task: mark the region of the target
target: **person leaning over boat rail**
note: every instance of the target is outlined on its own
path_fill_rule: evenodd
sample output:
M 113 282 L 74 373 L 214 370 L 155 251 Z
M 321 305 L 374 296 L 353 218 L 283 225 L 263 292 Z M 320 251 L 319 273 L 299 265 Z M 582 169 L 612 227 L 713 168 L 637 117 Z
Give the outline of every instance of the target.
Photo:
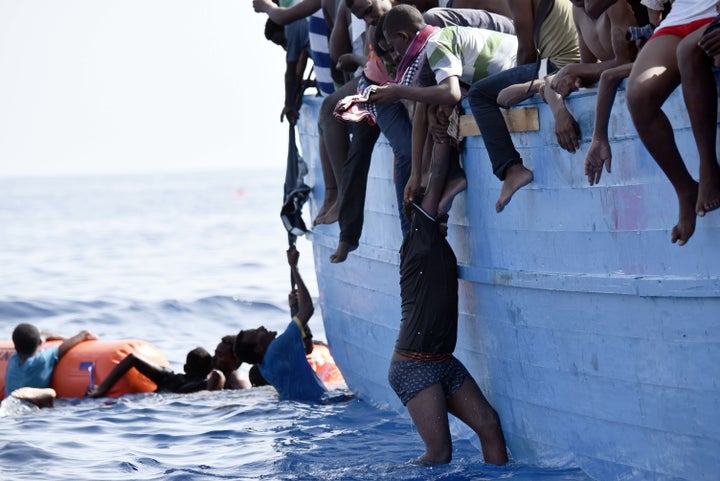
M 70 338 L 42 333 L 33 324 L 21 323 L 16 326 L 12 335 L 13 342 L 16 352 L 9 358 L 5 378 L 6 397 L 14 391 L 24 387 L 29 387 L 42 389 L 49 388 L 54 369 L 60 359 L 75 346 L 87 340 L 96 340 L 96 336 L 85 329 Z M 61 344 L 39 351 L 39 347 L 45 340 L 62 340 Z
M 462 98 L 464 86 L 468 86 L 480 78 L 514 67 L 517 48 L 517 38 L 513 35 L 486 29 L 453 26 L 442 28 L 426 25 L 423 17 L 416 8 L 408 5 L 398 5 L 387 13 L 384 23 L 384 36 L 400 66 L 418 64 L 418 69 L 422 69 L 422 65 L 428 65 L 427 79 L 423 74 L 417 84 L 393 83 L 373 88 L 369 99 L 379 104 L 405 99 L 432 106 L 427 110 L 429 119 L 436 118 L 435 123 L 447 126 L 446 121 L 436 122 L 441 116 L 435 115 L 449 107 L 449 112 L 453 111 Z M 422 155 L 414 155 L 411 178 L 406 189 L 409 200 L 418 195 L 422 188 Z M 437 142 L 433 143 L 433 157 L 440 156 L 447 158 L 454 153 L 450 142 Z M 425 126 L 416 120 L 413 131 L 415 150 L 420 153 L 419 146 L 426 144 L 427 132 L 416 135 Z M 453 183 L 459 190 L 464 190 L 466 183 L 463 176 L 463 183 Z
M 276 389 L 281 399 L 314 402 L 323 401 L 328 390 L 310 366 L 306 357 L 304 340 L 307 336 L 305 327 L 315 311 L 312 300 L 305 284 L 298 270 L 299 253 L 293 245 L 286 251 L 292 279 L 298 287 L 290 292 L 289 301 L 291 312 L 297 311 L 284 332 L 279 335 L 274 331 L 268 331 L 264 326 L 254 329 L 242 330 L 237 334 L 234 347 L 234 354 L 238 361 L 257 365 L 262 376 L 266 380 Z
M 697 215 L 703 216 L 707 211 L 720 206 L 720 183 L 716 167 L 714 175 L 701 174 L 701 189 L 688 171 L 676 144 L 672 126 L 662 107 L 669 96 L 681 82 L 681 75 L 678 63 L 678 47 L 683 39 L 700 29 L 704 29 L 715 17 L 717 0 L 676 0 L 668 16 L 663 20 L 640 52 L 633 66 L 627 83 L 626 94 L 628 108 L 638 135 L 646 148 L 669 179 L 677 195 L 679 207 L 679 218 L 671 233 L 671 242 L 685 245 L 694 232 Z M 713 165 L 704 151 L 701 168 Z M 713 133 L 716 129 L 716 119 L 713 123 Z
M 89 387 L 85 397 L 94 398 L 104 397 L 111 388 L 129 371 L 134 368 L 157 385 L 156 392 L 182 393 L 191 393 L 204 390 L 221 390 L 225 382 L 225 378 L 221 371 L 212 369 L 212 357 L 203 347 L 198 347 L 188 352 L 184 369 L 184 373 L 176 373 L 165 367 L 156 364 L 135 353 L 130 353 L 115 366 L 108 375 L 99 385 Z
M 449 175 L 451 168 L 446 156 L 434 156 L 431 162 L 428 184 L 424 194 L 406 206 L 411 220 L 411 229 L 404 239 L 400 252 L 401 323 L 388 374 L 389 383 L 407 409 L 425 445 L 425 451 L 415 462 L 427 465 L 450 462 L 452 457 L 452 441 L 447 413 L 452 414 L 475 431 L 479 437 L 485 462 L 504 465 L 508 459 L 506 446 L 498 414 L 487 400 L 473 378 L 461 362 L 453 356 L 457 338 L 458 312 L 458 281 L 456 256 L 446 239 L 447 227 L 445 223 L 453 197 L 457 192 Z
M 546 64 L 547 73 L 551 73 L 568 64 L 579 61 L 580 57 L 577 34 L 573 21 L 570 0 L 515 0 L 509 3 L 514 19 L 518 44 L 517 67 L 482 79 L 474 84 L 468 93 L 468 101 L 474 118 L 482 134 L 482 138 L 493 166 L 493 173 L 503 182 L 500 194 L 495 206 L 496 212 L 501 212 L 510 201 L 515 192 L 532 181 L 533 173 L 523 165 L 521 156 L 516 150 L 497 101 L 498 93 L 507 86 L 537 79 L 542 65 Z M 546 16 L 541 15 L 541 5 L 548 5 L 550 9 Z
M 358 155 L 350 159 L 343 175 L 344 190 L 340 216 L 340 237 L 338 245 L 331 257 L 331 262 L 338 263 L 345 261 L 349 253 L 358 247 L 364 221 L 363 216 L 367 179 L 372 149 L 365 149 Z M 402 102 L 395 102 L 374 105 L 375 121 L 392 148 L 395 159 L 395 184 L 397 204 L 401 222 L 401 229 L 403 236 L 409 228 L 409 224 L 402 213 L 406 187 L 411 174 L 411 167 L 413 155 L 412 136 L 413 127 L 408 110 Z M 504 15 L 508 10 L 507 6 L 494 0 L 469 0 L 461 2 L 464 8 L 433 8 L 425 12 L 426 23 L 441 27 L 455 25 L 478 27 L 508 33 L 515 33 L 512 21 Z M 347 0 L 347 4 L 357 18 L 365 19 L 371 40 L 376 38 L 378 32 L 373 32 L 380 18 L 391 9 L 394 3 L 389 0 Z M 365 89 L 371 84 L 384 84 L 386 80 L 379 81 L 377 76 L 367 75 L 368 82 L 363 83 L 359 90 Z M 374 47 L 379 57 L 384 57 L 383 49 L 378 49 Z M 357 122 L 366 118 L 364 116 L 353 121 Z
M 638 52 L 635 42 L 627 38 L 628 29 L 639 26 L 633 10 L 627 0 L 618 0 L 597 18 L 590 17 L 585 10 L 583 0 L 571 0 L 573 4 L 572 10 L 574 22 L 577 27 L 581 56 L 580 63 L 572 63 L 565 66 L 557 72 L 543 78 L 507 87 L 498 94 L 497 103 L 507 109 L 525 99 L 531 94 L 540 93 L 544 101 L 550 105 L 555 121 L 555 129 L 558 142 L 561 147 L 571 153 L 575 153 L 579 147 L 580 135 L 579 125 L 566 107 L 564 99 L 582 86 L 587 86 L 600 80 L 602 73 L 625 64 L 627 73 Z M 597 142 L 592 145 L 596 150 L 590 150 L 584 167 L 591 186 L 598 182 L 604 166 L 610 172 L 611 154 L 607 138 L 598 153 L 599 146 Z M 602 126 L 608 124 L 610 103 L 604 102 L 604 98 L 598 93 L 596 125 L 602 133 Z M 647 12 L 643 19 L 647 22 Z

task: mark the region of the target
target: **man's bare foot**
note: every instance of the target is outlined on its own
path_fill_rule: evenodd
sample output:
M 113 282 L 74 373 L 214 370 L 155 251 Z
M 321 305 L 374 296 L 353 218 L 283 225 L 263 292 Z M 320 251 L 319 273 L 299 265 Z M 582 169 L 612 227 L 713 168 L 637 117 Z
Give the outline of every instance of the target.
M 25 387 L 14 390 L 11 394 L 12 397 L 30 402 L 41 408 L 52 407 L 57 396 L 56 391 L 51 388 L 40 388 Z
M 323 220 L 326 216 L 328 211 L 337 203 L 338 193 L 337 189 L 331 188 L 327 188 L 325 191 L 325 196 L 321 207 L 313 222 L 313 226 L 320 224 L 327 223 Z
M 352 246 L 345 241 L 340 241 L 336 250 L 330 257 L 331 263 L 340 263 L 345 261 L 348 254 L 357 248 L 357 246 Z
M 447 180 L 446 184 L 438 205 L 438 216 L 447 214 L 452 206 L 453 201 L 456 196 L 467 188 L 467 178 L 463 175 L 459 175 Z
M 325 214 L 322 218 L 316 218 L 315 225 L 324 224 L 331 224 L 338 221 L 339 214 L 340 202 L 338 201 L 332 206 L 330 208 Z
M 545 79 L 538 79 L 533 82 L 526 82 L 509 86 L 500 91 L 496 100 L 499 106 L 507 108 L 514 106 L 540 92 L 543 88 L 545 84 Z
M 698 216 L 703 217 L 706 213 L 714 210 L 720 208 L 720 177 L 716 177 L 705 181 L 701 178 L 698 191 L 698 197 L 695 210 Z
M 685 245 L 694 232 L 696 224 L 696 215 L 695 208 L 697 201 L 697 191 L 686 195 L 678 195 L 679 205 L 679 219 L 677 224 L 673 227 L 671 235 L 671 242 L 676 243 L 680 246 Z
M 496 212 L 500 213 L 510 201 L 516 191 L 532 182 L 534 174 L 520 163 L 516 163 L 507 168 L 503 184 L 499 198 L 496 204 Z

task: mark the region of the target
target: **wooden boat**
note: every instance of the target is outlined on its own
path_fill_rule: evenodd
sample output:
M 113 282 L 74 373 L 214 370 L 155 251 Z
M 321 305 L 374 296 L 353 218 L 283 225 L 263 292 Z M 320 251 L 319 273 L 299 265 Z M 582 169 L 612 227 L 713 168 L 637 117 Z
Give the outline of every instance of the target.
M 536 97 L 511 110 L 511 119 L 522 120 L 512 137 L 524 160 L 534 172 L 534 182 L 519 191 L 500 215 L 493 210 L 501 185 L 494 176 L 481 137 L 467 137 L 463 157 L 469 188 L 453 203 L 448 236 L 460 263 L 460 322 L 456 356 L 464 362 L 499 413 L 511 455 L 515 461 L 550 466 L 577 466 L 597 480 L 718 480 L 720 471 L 720 213 L 714 212 L 698 219 L 696 231 L 685 247 L 670 243 L 670 231 L 677 221 L 677 200 L 671 185 L 636 136 L 621 87 L 614 105 L 609 134 L 613 150 L 613 173 L 604 173 L 599 185 L 589 186 L 583 171 L 584 158 L 591 138 L 596 96 L 593 88 L 570 95 L 567 105 L 581 126 L 581 150 L 573 155 L 557 146 L 551 110 Z M 368 184 L 364 228 L 360 247 L 341 265 L 328 262 L 338 242 L 338 224 L 317 226 L 308 236 L 312 240 L 322 313 L 330 347 L 350 389 L 364 399 L 392 409 L 404 410 L 386 381 L 387 371 L 400 320 L 398 253 L 401 237 L 392 180 L 392 152 L 382 137 L 375 148 Z M 320 100 L 306 97 L 299 124 L 303 157 L 311 169 L 305 180 L 313 189 L 310 212 L 313 217 L 324 199 L 316 124 Z M 698 175 L 697 152 L 680 90 L 673 94 L 664 107 L 676 131 L 676 140 L 692 174 Z

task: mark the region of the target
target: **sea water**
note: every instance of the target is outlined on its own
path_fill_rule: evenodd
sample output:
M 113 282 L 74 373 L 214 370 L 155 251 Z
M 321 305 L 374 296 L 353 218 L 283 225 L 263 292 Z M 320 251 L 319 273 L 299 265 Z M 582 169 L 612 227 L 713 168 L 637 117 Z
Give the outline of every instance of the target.
M 142 339 L 155 345 L 166 355 L 173 369 L 181 372 L 186 352 L 199 345 L 212 352 L 222 336 L 259 325 L 281 330 L 288 322 L 287 294 L 290 286 L 286 258 L 287 236 L 279 218 L 284 171 L 278 167 L 243 171 L 0 179 L 0 339 L 10 339 L 15 324 L 28 321 L 45 330 L 71 335 L 86 328 L 102 339 Z M 116 399 L 60 399 L 54 408 L 41 410 L 7 402 L 0 410 L 0 480 L 321 480 L 326 481 L 433 480 L 587 481 L 582 471 L 565 466 L 537 467 L 512 462 L 503 468 L 484 464 L 476 437 L 455 433 L 452 464 L 427 469 L 407 462 L 422 452 L 422 443 L 406 413 L 387 410 L 354 398 L 347 402 L 327 405 L 280 401 L 271 387 L 239 391 L 204 392 L 187 395 L 135 394 Z M 301 270 L 314 298 L 318 296 L 310 244 L 302 237 L 298 242 Z M 320 310 L 310 322 L 316 339 L 325 339 Z

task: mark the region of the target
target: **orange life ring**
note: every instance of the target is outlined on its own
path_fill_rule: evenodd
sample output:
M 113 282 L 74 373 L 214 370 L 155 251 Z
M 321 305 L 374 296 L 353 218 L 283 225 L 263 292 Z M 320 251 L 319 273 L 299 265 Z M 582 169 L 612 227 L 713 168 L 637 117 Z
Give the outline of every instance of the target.
M 118 363 L 130 353 L 134 353 L 158 365 L 170 367 L 166 357 L 152 344 L 139 340 L 96 340 L 82 342 L 73 348 L 62 357 L 55 368 L 51 382 L 51 387 L 56 390 L 58 397 L 68 397 L 83 398 L 92 380 L 96 385 L 103 381 L 114 367 Z M 121 378 L 106 395 L 110 397 L 117 397 L 125 394 L 147 392 L 156 390 L 156 385 L 133 368 Z M 0 341 L 0 401 L 5 395 L 5 375 L 8 362 L 15 350 L 12 341 Z M 50 341 L 43 344 L 39 349 L 45 349 L 49 347 L 59 345 L 61 341 Z
M 339 387 L 346 383 L 332 356 L 329 349 L 326 345 L 315 343 L 313 349 L 312 353 L 307 356 L 308 362 L 320 379 L 325 384 L 330 388 Z

